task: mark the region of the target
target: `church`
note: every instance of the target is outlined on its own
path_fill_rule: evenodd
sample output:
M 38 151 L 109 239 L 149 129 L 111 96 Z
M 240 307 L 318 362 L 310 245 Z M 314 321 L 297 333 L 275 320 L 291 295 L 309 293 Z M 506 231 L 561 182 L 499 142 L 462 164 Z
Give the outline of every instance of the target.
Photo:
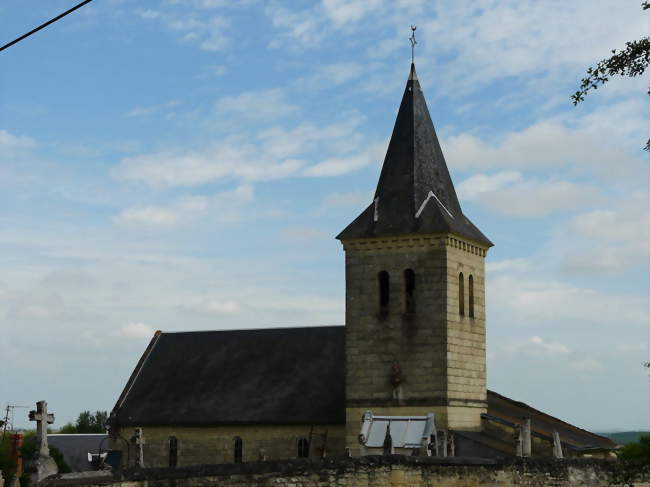
M 485 258 L 493 242 L 462 212 L 413 64 L 410 70 L 373 201 L 338 236 L 345 254 L 345 326 L 189 332 L 156 332 L 128 380 L 111 413 L 112 448 L 122 450 L 122 464 L 156 467 L 384 453 L 495 458 L 522 456 L 574 457 L 581 456 L 608 457 L 616 446 L 611 440 L 584 430 L 486 388 Z

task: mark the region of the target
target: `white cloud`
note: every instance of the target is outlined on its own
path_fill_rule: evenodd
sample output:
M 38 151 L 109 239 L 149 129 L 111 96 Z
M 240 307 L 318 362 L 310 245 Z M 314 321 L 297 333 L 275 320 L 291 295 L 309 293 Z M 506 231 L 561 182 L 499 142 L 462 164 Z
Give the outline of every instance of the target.
M 364 119 L 357 112 L 345 114 L 340 122 L 319 126 L 309 123 L 303 123 L 291 129 L 276 126 L 265 129 L 253 136 L 242 135 L 221 140 L 204 150 L 187 153 L 155 153 L 124 158 L 113 174 L 124 179 L 146 182 L 150 185 L 159 187 L 194 186 L 228 178 L 246 181 L 255 181 L 281 179 L 298 175 L 316 177 L 340 175 L 357 169 L 373 162 L 380 162 L 386 144 L 368 144 L 357 129 Z M 310 166 L 307 161 L 324 155 L 333 155 Z
M 477 174 L 463 181 L 458 187 L 458 191 L 460 199 L 473 200 L 493 211 L 511 216 L 524 217 L 538 217 L 561 211 L 571 211 L 594 204 L 602 200 L 596 187 L 588 184 L 554 180 L 542 182 L 531 180 L 525 180 L 519 172 L 507 171 L 491 175 Z
M 460 198 L 471 200 L 476 199 L 480 194 L 497 191 L 510 184 L 522 182 L 523 178 L 520 172 L 514 171 L 504 171 L 490 175 L 478 173 L 463 181 L 457 186 L 457 191 Z
M 599 324 L 625 323 L 629 326 L 650 325 L 650 305 L 645 297 L 604 292 L 580 287 L 556 280 L 531 279 L 504 274 L 499 274 L 490 279 L 490 285 L 486 289 L 491 310 L 498 309 L 498 313 L 516 320 L 535 322 L 561 323 L 571 321 Z
M 150 338 L 154 336 L 155 330 L 150 326 L 140 322 L 132 322 L 123 326 L 117 331 L 117 335 L 126 338 Z
M 645 352 L 649 350 L 648 343 L 644 342 L 635 343 L 617 344 L 616 351 L 624 353 L 640 353 Z
M 175 9 L 162 8 L 158 10 L 146 9 L 137 11 L 141 18 L 148 21 L 161 22 L 165 29 L 178 35 L 179 42 L 194 44 L 207 51 L 222 51 L 229 45 L 230 41 L 226 33 L 230 24 L 225 17 L 214 15 L 210 16 L 187 8 Z
M 320 205 L 320 210 L 324 211 L 335 208 L 359 207 L 365 204 L 369 204 L 372 201 L 371 194 L 359 191 L 353 191 L 346 193 L 330 193 L 323 198 Z
M 153 186 L 193 186 L 227 178 L 238 178 L 246 181 L 267 180 L 284 178 L 296 173 L 303 164 L 301 160 L 291 159 L 277 161 L 268 159 L 257 146 L 233 139 L 228 139 L 204 151 L 184 154 L 161 153 L 127 157 L 121 161 L 116 174 L 125 179 L 143 181 Z
M 314 165 L 307 168 L 302 171 L 303 175 L 314 177 L 323 177 L 338 176 L 356 170 L 372 163 L 378 164 L 382 161 L 386 146 L 384 142 L 371 145 L 365 150 L 360 153 L 343 157 L 334 157 L 326 159 Z
M 452 168 L 463 170 L 514 169 L 519 171 L 539 168 L 548 171 L 564 167 L 612 185 L 639 183 L 639 177 L 650 177 L 640 146 L 647 136 L 642 128 L 650 125 L 650 120 L 642 103 L 630 100 L 598 109 L 586 116 L 580 116 L 574 111 L 561 114 L 555 117 L 539 121 L 524 129 L 509 132 L 497 137 L 492 136 L 489 142 L 473 135 L 461 134 L 445 138 L 443 146 L 447 160 Z
M 322 82 L 335 85 L 339 85 L 357 78 L 364 73 L 367 73 L 367 67 L 362 65 L 361 63 L 343 62 L 328 65 L 318 68 L 314 77 L 322 80 Z
M 34 139 L 30 137 L 26 136 L 22 136 L 14 135 L 5 130 L 0 129 L 0 146 L 3 150 L 16 149 L 25 149 L 34 147 L 36 145 Z
M 241 306 L 238 302 L 231 300 L 209 300 L 199 304 L 195 309 L 202 312 L 219 315 L 224 314 L 233 314 L 240 313 L 242 310 Z
M 290 240 L 295 240 L 305 242 L 323 240 L 326 235 L 323 231 L 317 228 L 311 227 L 295 227 L 291 228 L 283 229 L 283 233 L 286 238 Z
M 122 225 L 169 227 L 188 220 L 194 217 L 209 214 L 219 222 L 231 222 L 240 220 L 243 207 L 254 200 L 254 191 L 252 186 L 244 184 L 229 191 L 225 191 L 209 196 L 201 195 L 182 197 L 167 207 L 157 206 L 126 208 L 113 218 L 114 223 Z
M 229 115 L 234 115 L 246 119 L 260 121 L 268 121 L 284 117 L 295 113 L 299 110 L 298 106 L 287 102 L 284 90 L 276 88 L 271 90 L 244 92 L 233 96 L 225 96 L 221 98 L 216 102 L 215 107 L 220 114 Z
M 431 4 L 436 15 L 420 21 L 418 31 L 422 36 L 421 48 L 428 56 L 434 53 L 453 58 L 440 69 L 450 90 L 472 90 L 498 79 L 534 75 L 538 76 L 569 70 L 579 76 L 587 66 L 610 54 L 612 47 L 623 47 L 626 41 L 646 35 L 646 21 L 637 2 L 623 3 L 614 0 L 597 2 L 579 1 L 568 3 L 557 0 L 538 2 L 531 0 L 505 0 L 497 2 L 486 0 L 469 4 L 452 0 L 444 0 Z
M 272 25 L 283 31 L 270 42 L 269 47 L 276 48 L 286 45 L 296 48 L 296 41 L 302 46 L 311 46 L 318 45 L 324 36 L 324 32 L 319 20 L 312 12 L 308 10 L 293 12 L 288 9 L 279 3 L 275 2 L 266 5 L 266 13 L 271 19 Z
M 572 351 L 567 345 L 555 342 L 548 342 L 537 336 L 532 336 L 523 342 L 510 344 L 502 346 L 502 348 L 505 352 L 512 353 L 518 353 L 535 356 L 552 356 L 560 354 L 566 354 Z
M 516 258 L 512 259 L 507 259 L 496 261 L 486 261 L 486 269 L 488 273 L 505 272 L 526 272 L 530 270 L 532 266 L 530 260 L 526 258 Z
M 383 2 L 380 0 L 322 0 L 321 4 L 325 13 L 336 26 L 341 26 L 367 18 L 367 14 L 380 7 Z
M 167 226 L 176 224 L 178 218 L 176 212 L 168 208 L 154 207 L 150 207 L 128 208 L 123 210 L 120 214 L 115 217 L 114 221 L 120 224 L 139 225 Z
M 573 368 L 580 371 L 593 371 L 600 370 L 604 368 L 602 362 L 596 359 L 582 359 L 580 360 L 572 361 L 568 364 Z
M 559 226 L 550 246 L 559 257 L 560 266 L 568 272 L 589 273 L 620 274 L 632 269 L 642 270 L 650 267 L 650 195 L 647 191 L 630 192 L 623 198 L 612 198 L 606 209 L 592 211 L 578 215 Z M 566 239 L 566 235 L 571 235 L 572 239 Z

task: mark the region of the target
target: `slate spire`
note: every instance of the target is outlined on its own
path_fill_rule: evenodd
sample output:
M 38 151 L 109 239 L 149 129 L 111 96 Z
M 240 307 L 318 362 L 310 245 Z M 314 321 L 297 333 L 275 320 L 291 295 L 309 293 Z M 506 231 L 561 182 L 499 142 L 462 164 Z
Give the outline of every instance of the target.
M 421 233 L 435 233 L 448 232 L 455 233 L 486 245 L 493 245 L 463 214 L 416 74 L 415 65 L 412 64 L 372 204 L 339 235 L 338 239 L 360 238 Z

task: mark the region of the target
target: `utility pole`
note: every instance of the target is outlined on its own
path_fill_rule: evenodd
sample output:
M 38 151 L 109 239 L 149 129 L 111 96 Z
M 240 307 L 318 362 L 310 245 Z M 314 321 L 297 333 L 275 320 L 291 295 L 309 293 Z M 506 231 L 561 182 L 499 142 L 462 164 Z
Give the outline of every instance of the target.
M 10 426 L 9 430 L 13 430 L 13 426 L 14 410 L 17 408 L 22 408 L 26 409 L 30 406 L 23 406 L 19 405 L 7 404 L 5 409 L 5 413 L 4 424 L 2 425 L 3 429 L 2 436 L 2 440 L 4 440 L 6 432 L 9 426 Z

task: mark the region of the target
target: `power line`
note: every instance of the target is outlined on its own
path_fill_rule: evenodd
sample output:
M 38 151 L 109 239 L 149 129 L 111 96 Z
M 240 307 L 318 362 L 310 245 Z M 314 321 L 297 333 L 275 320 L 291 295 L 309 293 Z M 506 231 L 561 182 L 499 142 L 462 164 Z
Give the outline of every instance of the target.
M 55 22 L 74 11 L 78 9 L 92 1 L 93 0 L 84 0 L 84 1 L 66 11 L 52 19 L 42 24 L 29 32 L 6 44 L 0 47 L 0 52 L 7 48 L 19 42 L 42 29 Z

